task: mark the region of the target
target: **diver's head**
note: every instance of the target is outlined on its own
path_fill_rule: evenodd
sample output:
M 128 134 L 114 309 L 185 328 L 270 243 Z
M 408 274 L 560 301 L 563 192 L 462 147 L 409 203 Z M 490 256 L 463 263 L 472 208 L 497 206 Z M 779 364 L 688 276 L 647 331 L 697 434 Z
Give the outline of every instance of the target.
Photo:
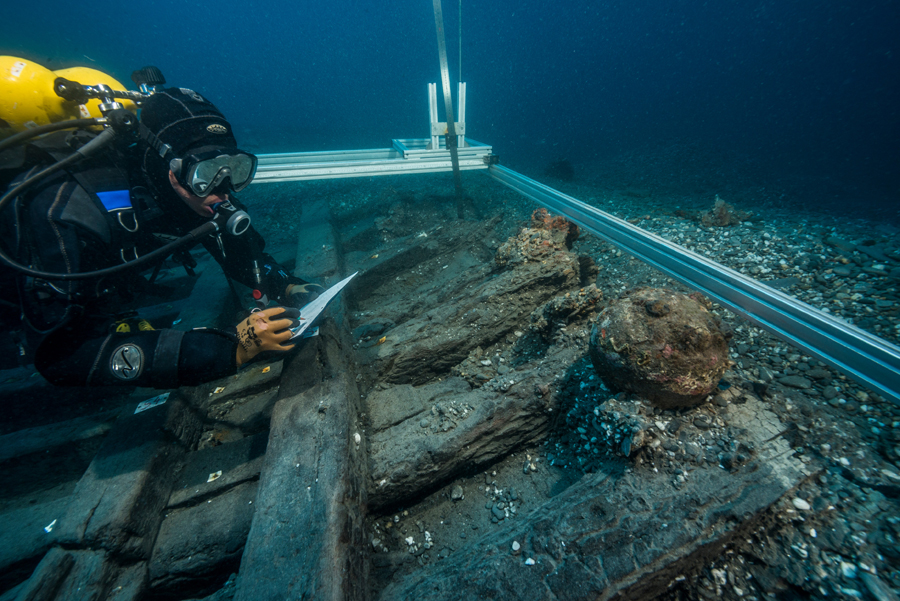
M 230 124 L 214 105 L 196 92 L 182 88 L 168 88 L 154 94 L 142 104 L 140 134 L 145 147 L 142 156 L 142 170 L 151 187 L 162 197 L 172 197 L 172 192 L 197 214 L 209 217 L 212 213 L 212 205 L 225 200 L 230 192 L 242 190 L 251 182 L 255 173 L 257 161 L 255 156 L 238 149 Z

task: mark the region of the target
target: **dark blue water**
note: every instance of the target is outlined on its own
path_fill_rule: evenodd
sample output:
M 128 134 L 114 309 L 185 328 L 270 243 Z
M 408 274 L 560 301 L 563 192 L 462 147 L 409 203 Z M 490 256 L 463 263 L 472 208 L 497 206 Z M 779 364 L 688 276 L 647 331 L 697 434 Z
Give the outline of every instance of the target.
M 780 178 L 800 178 L 811 202 L 826 195 L 835 206 L 879 209 L 884 216 L 900 203 L 900 3 L 893 1 L 702 2 L 695 0 L 592 2 L 523 0 L 483 2 L 462 1 L 462 78 L 469 84 L 468 136 L 493 145 L 505 165 L 537 173 L 549 161 L 565 158 L 578 165 L 596 165 L 619 153 L 685 143 L 699 149 L 753 159 L 761 187 Z M 28 57 L 53 69 L 78 64 L 99 68 L 130 84 L 130 71 L 149 63 L 161 67 L 170 84 L 197 89 L 215 101 L 234 123 L 243 143 L 257 151 L 313 150 L 388 146 L 392 137 L 427 137 L 426 83 L 440 80 L 431 0 L 283 2 L 139 2 L 100 7 L 54 0 L 44 4 L 20 3 L 5 8 L 0 28 L 0 53 Z M 459 3 L 443 2 L 452 80 L 459 79 Z

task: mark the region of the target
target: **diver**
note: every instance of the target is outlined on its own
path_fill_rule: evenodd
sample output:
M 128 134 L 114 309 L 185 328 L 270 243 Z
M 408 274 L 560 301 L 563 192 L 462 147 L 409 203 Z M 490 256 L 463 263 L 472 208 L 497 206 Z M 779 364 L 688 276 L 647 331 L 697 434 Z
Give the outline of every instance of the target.
M 217 107 L 199 94 L 186 88 L 160 88 L 141 103 L 138 141 L 129 145 L 112 145 L 37 182 L 7 204 L 0 214 L 0 244 L 3 252 L 17 264 L 56 275 L 98 271 L 135 260 L 224 213 L 247 216 L 234 194 L 249 185 L 255 174 L 257 157 L 238 149 L 231 125 Z M 293 276 L 264 251 L 266 243 L 246 218 L 238 235 L 206 234 L 199 240 L 230 278 L 259 291 L 256 295 L 279 304 L 266 309 L 264 304 L 228 332 L 206 327 L 191 330 L 157 329 L 135 313 L 153 285 L 136 267 L 89 279 L 59 279 L 36 277 L 6 264 L 0 266 L 0 281 L 13 283 L 0 289 L 4 301 L 18 303 L 26 347 L 38 371 L 52 384 L 70 386 L 124 385 L 163 388 L 200 384 L 236 373 L 236 369 L 264 351 L 284 352 L 292 349 L 290 327 L 297 326 L 298 309 L 317 296 L 324 288 Z M 26 145 L 17 156 L 22 171 L 8 188 L 84 146 L 98 135 L 84 130 L 56 132 Z M 196 263 L 184 249 L 172 256 L 190 272 Z

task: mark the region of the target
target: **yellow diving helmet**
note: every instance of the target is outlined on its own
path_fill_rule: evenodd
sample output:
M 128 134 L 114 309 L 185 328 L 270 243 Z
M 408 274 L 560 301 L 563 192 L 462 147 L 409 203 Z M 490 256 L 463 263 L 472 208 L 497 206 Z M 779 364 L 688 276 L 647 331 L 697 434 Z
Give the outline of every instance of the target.
M 54 82 L 57 77 L 62 77 L 87 85 L 105 84 L 116 91 L 125 89 L 117 80 L 97 70 L 83 67 L 74 67 L 54 72 L 30 60 L 9 56 L 0 56 L 0 139 L 28 129 L 70 119 L 100 117 L 99 100 L 91 100 L 85 105 L 63 100 L 54 92 Z M 136 107 L 132 101 L 120 101 L 129 110 L 136 111 Z

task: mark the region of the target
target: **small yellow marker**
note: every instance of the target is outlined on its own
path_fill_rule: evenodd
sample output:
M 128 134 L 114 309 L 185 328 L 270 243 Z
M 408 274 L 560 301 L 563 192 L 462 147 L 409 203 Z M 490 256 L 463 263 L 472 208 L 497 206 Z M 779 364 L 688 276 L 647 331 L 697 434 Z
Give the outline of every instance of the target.
M 210 474 L 207 481 L 208 483 L 212 482 L 216 480 L 223 475 L 221 470 L 218 471 Z
M 266 367 L 262 369 L 262 373 L 268 373 L 271 369 L 271 367 L 270 366 L 266 366 Z
M 225 389 L 225 387 L 217 387 L 214 391 L 213 393 L 216 394 L 223 392 Z

